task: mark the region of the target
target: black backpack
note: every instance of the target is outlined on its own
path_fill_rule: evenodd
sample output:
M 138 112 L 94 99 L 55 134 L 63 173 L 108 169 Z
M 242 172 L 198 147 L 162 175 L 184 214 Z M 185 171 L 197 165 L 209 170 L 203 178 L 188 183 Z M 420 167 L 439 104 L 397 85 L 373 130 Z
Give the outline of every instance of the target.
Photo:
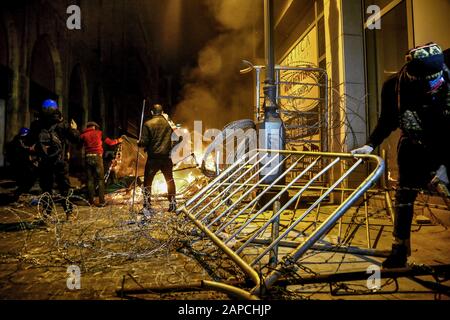
M 63 143 L 58 135 L 56 131 L 57 124 L 56 124 L 47 129 L 41 129 L 38 137 L 37 150 L 42 162 L 47 163 L 54 163 L 58 161 L 63 159 L 64 150 Z

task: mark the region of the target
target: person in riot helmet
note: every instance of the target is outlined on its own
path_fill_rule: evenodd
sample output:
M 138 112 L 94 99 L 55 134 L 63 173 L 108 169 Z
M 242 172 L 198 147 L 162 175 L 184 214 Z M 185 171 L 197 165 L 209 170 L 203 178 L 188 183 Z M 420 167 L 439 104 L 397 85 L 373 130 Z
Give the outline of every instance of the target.
M 144 124 L 141 139 L 138 143 L 139 147 L 144 147 L 147 154 L 147 161 L 145 166 L 144 181 L 144 211 L 151 211 L 151 188 L 153 180 L 158 171 L 162 171 L 167 185 L 169 205 L 169 212 L 176 211 L 176 188 L 173 176 L 173 163 L 170 156 L 172 148 L 172 137 L 173 129 L 166 118 L 163 115 L 163 108 L 159 103 L 152 106 L 152 118 Z
M 441 48 L 435 42 L 412 49 L 406 55 L 406 63 L 398 74 L 388 80 L 384 83 L 381 95 L 381 114 L 377 125 L 364 146 L 352 151 L 353 154 L 369 154 L 387 138 L 395 129 L 400 128 L 402 133 L 398 146 L 398 154 L 399 184 L 395 198 L 396 202 L 393 234 L 394 238 L 391 254 L 382 264 L 384 268 L 397 268 L 406 266 L 409 249 L 410 237 L 414 208 L 414 203 L 420 189 L 428 188 L 430 182 L 437 180 L 448 185 L 447 168 L 450 168 L 448 141 L 450 134 L 450 72 L 444 61 L 444 56 Z
M 18 200 L 21 194 L 28 192 L 33 186 L 36 180 L 37 170 L 37 162 L 35 158 L 34 148 L 31 143 L 30 138 L 30 129 L 24 127 L 19 130 L 17 135 L 6 146 L 6 158 L 11 167 L 13 175 L 17 185 L 17 187 L 14 193 L 14 201 Z
M 77 143 L 80 139 L 76 123 L 72 120 L 70 126 L 64 119 L 55 100 L 48 99 L 43 102 L 38 119 L 33 122 L 31 126 L 31 132 L 36 144 L 35 149 L 39 159 L 39 178 L 42 191 L 51 194 L 55 180 L 62 198 L 67 196 L 71 187 L 68 178 L 68 142 Z M 72 210 L 71 204 L 67 201 L 62 201 L 63 208 L 68 218 Z M 50 214 L 52 208 L 48 207 L 46 214 Z

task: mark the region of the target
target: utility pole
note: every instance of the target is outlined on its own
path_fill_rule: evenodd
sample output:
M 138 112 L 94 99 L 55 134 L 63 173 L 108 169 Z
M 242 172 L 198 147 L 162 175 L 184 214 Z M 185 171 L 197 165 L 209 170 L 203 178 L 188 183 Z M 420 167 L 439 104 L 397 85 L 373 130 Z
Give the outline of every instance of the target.
M 281 117 L 276 95 L 277 90 L 277 85 L 275 79 L 276 72 L 275 67 L 274 34 L 273 0 L 264 0 L 264 18 L 265 40 L 266 72 L 266 77 L 264 87 L 264 94 L 265 98 L 264 109 L 264 121 L 261 127 L 263 135 L 260 145 L 262 149 L 275 150 L 285 150 L 285 129 Z M 264 183 L 268 184 L 274 181 L 283 171 L 283 165 L 271 175 L 260 174 L 264 177 Z M 282 155 L 274 154 L 267 158 L 269 162 L 272 156 L 279 157 L 278 161 L 274 161 L 268 166 L 267 171 L 280 163 L 282 159 Z
M 285 132 L 283 123 L 280 114 L 280 110 L 277 101 L 277 89 L 275 64 L 274 31 L 273 0 L 264 0 L 264 21 L 266 72 L 266 77 L 264 87 L 264 95 L 265 99 L 264 108 L 264 121 L 262 125 L 264 136 L 261 147 L 270 150 L 285 150 Z M 264 178 L 263 183 L 269 184 L 275 181 L 284 171 L 284 167 L 282 164 L 273 174 L 267 175 L 262 172 L 261 176 Z M 273 242 L 279 235 L 279 226 L 280 220 L 279 215 L 272 223 L 271 237 Z M 271 267 L 275 268 L 278 263 L 278 244 L 270 253 L 269 263 Z M 267 169 L 270 170 L 275 166 L 279 165 L 283 158 L 283 156 L 277 153 L 269 155 L 266 161 L 271 161 L 275 157 L 279 158 L 270 164 Z M 273 204 L 273 216 L 277 213 L 282 205 L 279 198 Z

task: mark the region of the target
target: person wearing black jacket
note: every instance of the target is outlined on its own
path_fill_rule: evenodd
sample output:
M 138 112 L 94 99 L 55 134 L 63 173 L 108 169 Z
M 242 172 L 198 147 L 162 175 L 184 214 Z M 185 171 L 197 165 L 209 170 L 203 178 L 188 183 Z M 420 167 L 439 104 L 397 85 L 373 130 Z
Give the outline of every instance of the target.
M 450 128 L 450 73 L 444 61 L 444 56 L 440 47 L 435 42 L 409 50 L 407 57 L 407 62 L 399 73 L 384 83 L 381 96 L 381 113 L 377 125 L 364 146 L 352 151 L 353 154 L 369 154 L 378 146 L 396 129 L 400 128 L 402 133 L 398 146 L 399 187 L 396 192 L 396 200 L 392 251 L 390 255 L 383 263 L 383 268 L 396 268 L 406 266 L 409 246 L 414 207 L 414 203 L 419 191 L 426 188 L 433 178 L 437 178 L 444 183 L 448 184 L 447 168 L 450 168 L 449 146 Z
M 42 191 L 51 194 L 55 180 L 61 196 L 65 199 L 68 195 L 71 187 L 68 176 L 68 146 L 69 142 L 78 143 L 80 139 L 76 124 L 73 120 L 70 125 L 64 120 L 56 102 L 53 100 L 49 99 L 44 101 L 38 119 L 33 122 L 31 126 L 31 133 L 35 143 L 35 149 L 39 159 L 39 180 Z M 62 205 L 68 219 L 72 209 L 70 202 L 63 199 Z M 46 207 L 46 213 L 50 214 L 52 209 L 51 207 Z
M 144 210 L 151 211 L 151 189 L 153 180 L 158 171 L 162 171 L 167 185 L 169 206 L 169 212 L 176 211 L 176 188 L 173 176 L 173 163 L 171 159 L 172 141 L 172 136 L 173 130 L 167 119 L 163 115 L 163 109 L 161 105 L 155 104 L 152 108 L 152 118 L 144 124 L 141 139 L 138 143 L 139 147 L 144 147 L 147 154 L 147 159 L 144 176 Z

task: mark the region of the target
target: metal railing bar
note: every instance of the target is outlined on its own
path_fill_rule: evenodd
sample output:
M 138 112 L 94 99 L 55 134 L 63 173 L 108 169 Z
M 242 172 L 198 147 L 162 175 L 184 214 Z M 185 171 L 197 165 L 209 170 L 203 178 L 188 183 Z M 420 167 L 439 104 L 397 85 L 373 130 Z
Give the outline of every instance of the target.
M 269 201 L 256 213 L 239 228 L 233 235 L 228 238 L 225 242 L 226 243 L 236 236 L 238 234 L 246 227 L 255 219 L 269 207 L 272 203 L 289 189 L 290 185 L 294 184 L 295 182 L 308 172 L 311 168 L 315 166 L 320 158 L 321 157 L 319 157 L 308 166 L 300 175 L 295 178 L 282 190 Z M 240 215 L 244 212 L 245 208 L 244 207 L 236 216 L 236 217 Z M 262 192 L 257 198 L 262 196 Z M 227 226 L 226 225 L 221 228 L 222 229 Z M 267 189 L 263 191 L 267 191 L 269 189 Z M 216 233 L 219 232 L 220 228 Z
M 332 191 L 335 192 L 340 192 L 342 191 L 351 192 L 355 190 L 355 188 L 336 188 Z M 309 188 L 310 190 L 319 191 L 326 189 L 329 187 L 311 186 Z M 303 185 L 295 185 L 290 187 L 292 188 L 290 189 L 297 190 L 303 188 Z M 271 187 L 274 189 L 281 189 L 285 187 L 287 185 L 275 185 Z M 380 193 L 380 190 L 374 189 L 372 189 L 367 191 L 367 193 Z M 270 186 L 266 184 L 265 184 L 260 184 L 259 187 L 264 188 L 266 188 Z M 291 172 L 297 171 L 296 169 Z M 224 185 L 228 185 L 226 182 Z M 239 185 L 241 184 L 237 184 L 235 185 Z M 300 170 L 301 169 L 297 170 L 300 171 Z
M 389 250 L 367 249 L 363 249 L 358 247 L 350 246 L 336 246 L 325 244 L 317 244 L 312 246 L 309 250 L 325 251 L 329 252 L 346 253 L 356 255 L 361 255 L 379 257 L 387 257 L 389 253 Z M 292 248 L 297 248 L 300 243 L 293 241 L 283 240 L 279 242 L 279 246 L 283 247 Z M 267 239 L 256 239 L 252 242 L 255 244 L 267 245 L 271 241 Z
M 239 159 L 223 172 L 218 176 L 211 181 L 208 185 L 195 195 L 193 197 L 186 201 L 185 206 L 188 207 L 202 195 L 205 193 L 219 181 L 224 177 L 226 176 L 233 170 L 245 159 L 247 155 L 245 155 Z
M 222 179 L 224 175 L 226 179 L 222 181 L 214 179 L 213 183 L 211 183 L 207 186 L 210 187 L 215 186 L 213 190 L 211 190 L 199 200 L 196 206 L 194 206 L 191 210 L 197 208 L 198 204 L 202 202 L 207 198 L 215 191 L 224 183 L 225 183 L 229 180 L 235 175 L 239 172 L 247 165 L 256 158 L 259 154 L 255 149 L 254 151 L 250 151 L 255 153 L 245 162 L 233 172 L 228 172 L 228 169 L 223 172 L 218 178 L 220 177 Z M 244 156 L 240 158 L 240 162 L 238 159 L 239 164 L 248 156 L 244 154 Z M 234 163 L 231 167 L 235 167 Z
M 212 232 L 208 229 L 199 221 L 191 214 L 185 209 L 182 209 L 182 212 L 207 236 L 232 260 L 247 274 L 254 283 L 256 288 L 260 286 L 261 280 L 258 273 L 231 249 L 222 242 L 220 238 L 219 238 Z
M 207 207 L 214 201 L 222 195 L 222 193 L 226 192 L 238 181 L 244 176 L 252 169 L 254 165 L 249 169 L 248 169 L 230 184 L 226 189 L 221 192 L 212 200 L 208 202 L 208 204 L 203 207 L 196 215 L 197 218 L 203 210 Z M 253 161 L 254 156 L 250 159 L 231 175 L 227 180 L 231 179 L 235 174 L 239 172 L 243 169 L 245 169 L 246 165 L 252 161 Z M 195 206 L 190 209 L 191 212 L 197 208 L 204 200 L 203 201 L 199 201 Z M 219 183 L 216 187 L 213 192 L 217 190 L 224 183 Z M 262 158 L 258 160 L 256 164 L 263 160 L 267 155 L 267 154 L 262 157 Z M 255 156 L 259 156 L 259 153 L 256 153 Z
M 253 190 L 259 186 L 259 182 L 255 184 L 249 189 L 238 199 L 237 199 L 235 203 L 228 208 L 211 222 L 207 227 L 209 228 L 224 216 L 236 207 L 238 203 L 247 197 Z M 284 161 L 288 159 L 288 157 L 286 157 L 281 163 L 271 170 L 270 170 L 268 174 L 269 176 L 279 168 L 284 162 Z M 283 176 L 289 172 L 290 168 L 285 171 L 287 173 L 283 173 Z M 301 160 L 300 159 L 295 162 L 297 163 Z M 302 156 L 301 159 L 303 158 Z
M 257 197 L 250 202 L 239 212 L 230 220 L 223 225 L 219 227 L 216 233 L 218 233 L 222 231 L 227 227 L 240 216 L 244 213 L 243 212 L 253 205 L 255 207 L 257 203 L 258 200 L 267 192 L 271 189 L 271 185 L 273 185 L 286 176 L 288 172 L 292 169 L 293 166 L 297 164 L 298 163 L 295 163 L 287 170 L 281 175 L 270 185 L 263 190 Z M 301 161 L 304 157 L 303 155 L 297 162 Z M 248 215 L 246 223 L 249 219 L 251 219 Z
M 341 243 L 342 227 L 342 219 L 343 218 L 339 219 L 338 236 L 338 237 L 337 241 L 339 245 Z M 344 197 L 345 191 L 342 191 L 341 194 L 341 204 L 344 200 Z
M 265 165 L 261 167 L 251 176 L 237 188 L 232 192 L 225 198 L 220 201 L 218 205 L 217 205 L 212 209 L 211 209 L 209 213 L 202 218 L 202 222 L 203 222 L 213 213 L 224 204 L 224 203 L 230 199 L 245 186 L 255 177 L 260 174 L 261 171 L 263 170 L 268 166 L 274 161 L 278 159 L 278 157 L 273 157 L 272 159 L 268 161 Z M 285 160 L 289 158 L 291 156 L 288 156 L 280 162 L 277 166 L 277 168 L 285 162 Z M 262 182 L 261 178 L 258 182 Z M 253 166 L 256 167 L 256 164 Z M 250 168 L 250 170 L 252 169 L 254 168 Z
M 369 217 L 368 208 L 368 204 L 367 193 L 364 193 L 364 210 L 365 216 L 366 222 L 365 220 L 366 226 L 366 233 L 367 245 L 368 249 L 370 249 L 372 248 L 371 243 L 370 228 Z
M 255 232 L 253 236 L 249 239 L 238 249 L 236 251 L 238 254 L 255 238 L 267 228 L 270 224 L 278 215 L 295 201 L 297 197 L 301 195 L 308 187 L 307 183 L 303 189 L 302 189 L 293 197 L 280 209 L 278 213 L 272 216 L 272 218 L 267 221 L 259 230 Z M 314 179 L 317 179 L 331 168 L 338 162 L 339 162 L 340 158 L 337 158 L 329 164 L 316 175 L 309 183 L 313 183 Z M 275 198 L 275 197 L 274 197 L 269 203 L 273 202 Z
M 331 187 L 308 208 L 298 219 L 288 228 L 274 241 L 250 264 L 253 265 L 261 259 L 265 255 L 280 241 L 294 228 L 320 203 L 333 189 L 333 188 L 337 186 L 349 176 L 364 160 L 360 159 L 354 163 L 355 164 L 342 175 Z M 286 205 L 280 209 L 279 214 L 285 209 Z M 238 249 L 236 252 L 239 253 Z
M 378 163 L 378 166 L 350 196 L 322 223 L 320 227 L 313 232 L 296 250 L 285 258 L 283 263 L 269 274 L 265 281 L 266 287 L 271 287 L 277 279 L 281 276 L 282 272 L 281 269 L 297 261 L 307 250 L 333 227 L 336 222 L 354 203 L 361 196 L 369 189 L 370 189 L 383 172 L 385 167 L 383 160 L 375 155 L 374 157 Z M 255 287 L 252 291 L 253 294 L 257 294 L 261 289 L 260 287 Z

